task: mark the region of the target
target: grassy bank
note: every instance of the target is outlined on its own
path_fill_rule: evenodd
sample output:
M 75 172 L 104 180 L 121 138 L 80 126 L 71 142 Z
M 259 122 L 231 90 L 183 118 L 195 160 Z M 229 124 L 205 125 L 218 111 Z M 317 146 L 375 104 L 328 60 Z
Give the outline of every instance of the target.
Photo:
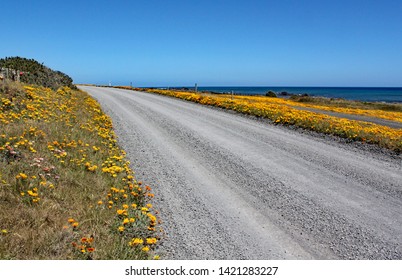
M 341 99 L 335 99 L 319 97 L 303 96 L 293 96 L 289 99 L 275 98 L 269 98 L 262 96 L 236 96 L 236 100 L 242 100 L 251 103 L 256 102 L 266 104 L 275 104 L 284 105 L 295 108 L 296 107 L 300 107 L 311 108 L 326 111 L 348 114 L 366 116 L 389 120 L 398 122 L 402 122 L 402 104 L 390 104 L 380 103 L 364 102 L 352 101 Z M 221 95 L 224 97 L 229 98 L 229 95 Z
M 6 82 L 0 85 L 0 259 L 148 259 L 157 257 L 152 252 L 158 241 L 156 226 L 157 220 L 150 201 L 153 196 L 150 188 L 136 181 L 123 152 L 118 146 L 110 118 L 103 113 L 98 103 L 85 93 L 65 87 L 57 90 L 36 86 L 22 86 L 18 83 Z
M 358 141 L 378 145 L 381 147 L 389 149 L 399 154 L 402 150 L 402 130 L 382 126 L 367 122 L 349 120 L 318 113 L 310 112 L 303 110 L 298 110 L 293 106 L 309 106 L 314 107 L 314 104 L 305 102 L 297 102 L 297 100 L 286 100 L 278 98 L 274 98 L 257 96 L 236 96 L 207 94 L 155 89 L 146 89 L 145 91 L 174 97 L 198 103 L 222 108 L 269 119 L 276 124 L 295 126 L 322 133 L 334 135 L 354 141 Z M 377 107 L 364 108 L 360 107 L 348 108 L 348 106 L 337 106 L 333 104 L 330 106 L 325 106 L 332 110 L 339 112 L 360 114 L 386 118 L 391 120 L 398 121 L 402 121 L 402 113 L 398 111 L 399 107 L 395 111 L 385 110 L 381 110 Z M 325 109 L 321 103 L 315 108 Z

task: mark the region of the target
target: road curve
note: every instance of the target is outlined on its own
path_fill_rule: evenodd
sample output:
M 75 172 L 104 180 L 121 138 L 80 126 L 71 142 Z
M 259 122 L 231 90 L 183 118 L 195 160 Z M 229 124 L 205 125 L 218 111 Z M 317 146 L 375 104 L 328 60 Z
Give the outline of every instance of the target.
M 138 179 L 151 186 L 155 192 L 154 207 L 160 211 L 164 235 L 158 251 L 166 259 L 402 259 L 402 176 L 401 157 L 392 157 L 385 154 L 368 152 L 350 145 L 263 122 L 238 114 L 153 94 L 118 89 L 80 86 L 85 91 L 98 100 L 105 111 L 112 117 L 119 142 L 125 150 Z

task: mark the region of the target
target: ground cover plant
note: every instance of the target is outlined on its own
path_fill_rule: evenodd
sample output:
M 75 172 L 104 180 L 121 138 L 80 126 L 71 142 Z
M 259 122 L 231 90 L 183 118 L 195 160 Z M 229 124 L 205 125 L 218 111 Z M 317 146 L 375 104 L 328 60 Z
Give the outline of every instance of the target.
M 275 104 L 286 105 L 294 108 L 299 107 L 312 108 L 321 110 L 347 114 L 360 115 L 378 118 L 400 122 L 402 123 L 402 104 L 389 104 L 370 102 L 349 101 L 349 100 L 329 98 L 320 97 L 302 96 L 293 95 L 289 99 L 277 98 L 266 98 L 259 96 L 236 96 L 236 99 L 251 102 L 255 102 L 269 104 Z M 224 97 L 228 97 L 228 95 L 223 95 Z
M 157 215 L 151 204 L 153 195 L 150 187 L 137 182 L 122 149 L 118 145 L 113 129 L 111 119 L 103 113 L 98 103 L 84 92 L 64 87 L 57 90 L 33 85 L 24 85 L 9 81 L 2 81 L 0 87 L 0 259 L 145 259 L 158 258 L 153 252 L 159 241 L 157 226 Z

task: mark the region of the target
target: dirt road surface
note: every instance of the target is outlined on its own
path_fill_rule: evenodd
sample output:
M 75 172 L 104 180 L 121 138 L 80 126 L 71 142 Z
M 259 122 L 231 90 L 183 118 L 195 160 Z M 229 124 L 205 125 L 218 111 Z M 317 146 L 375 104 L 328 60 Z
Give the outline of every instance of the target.
M 356 146 L 274 125 L 241 115 L 172 98 L 146 93 L 118 89 L 81 86 L 80 88 L 98 100 L 104 109 L 112 118 L 120 144 L 127 152 L 127 156 L 136 172 L 136 178 L 151 186 L 155 194 L 154 207 L 160 211 L 164 235 L 158 250 L 164 259 L 402 259 L 402 176 L 401 157 L 357 148 Z

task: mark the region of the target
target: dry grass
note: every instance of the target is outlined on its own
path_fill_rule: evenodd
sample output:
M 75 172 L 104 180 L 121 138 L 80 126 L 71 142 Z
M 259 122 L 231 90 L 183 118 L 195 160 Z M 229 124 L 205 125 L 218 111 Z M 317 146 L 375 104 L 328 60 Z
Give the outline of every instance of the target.
M 156 220 L 148 200 L 153 196 L 149 187 L 144 187 L 134 179 L 133 173 L 124 157 L 125 153 L 118 147 L 110 119 L 101 110 L 99 104 L 85 93 L 64 88 L 60 89 L 56 92 L 49 89 L 31 86 L 23 86 L 13 83 L 0 86 L 0 259 L 148 259 L 154 257 L 152 251 L 156 240 L 150 240 L 147 245 L 147 239 L 157 237 Z M 134 244 L 130 241 L 135 238 L 143 240 L 143 244 Z M 122 216 L 116 212 L 120 209 L 126 210 Z

